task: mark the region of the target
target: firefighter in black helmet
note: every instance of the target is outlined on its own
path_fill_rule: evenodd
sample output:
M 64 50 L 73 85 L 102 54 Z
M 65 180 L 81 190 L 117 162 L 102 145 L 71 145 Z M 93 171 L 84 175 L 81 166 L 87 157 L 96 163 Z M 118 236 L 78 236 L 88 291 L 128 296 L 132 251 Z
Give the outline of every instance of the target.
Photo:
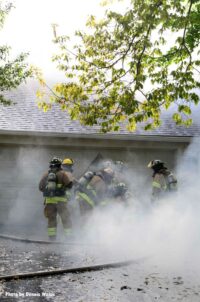
M 43 195 L 45 199 L 45 207 L 44 212 L 45 216 L 48 220 L 48 233 L 49 239 L 54 240 L 56 239 L 57 231 L 57 214 L 60 216 L 64 229 L 65 234 L 69 234 L 71 231 L 71 220 L 69 212 L 67 208 L 67 203 L 68 199 L 66 195 L 66 191 L 72 187 L 73 183 L 73 179 L 72 175 L 66 172 L 61 168 L 62 160 L 56 157 L 53 157 L 49 164 L 49 171 L 44 174 L 41 179 L 39 185 L 39 190 L 43 192 Z
M 152 201 L 154 201 L 158 199 L 163 196 L 164 193 L 175 191 L 177 190 L 177 180 L 171 171 L 169 171 L 162 160 L 156 159 L 157 160 L 153 160 L 148 163 L 147 167 L 152 169 L 153 171 L 153 176 L 152 174 L 153 179 L 152 184 Z

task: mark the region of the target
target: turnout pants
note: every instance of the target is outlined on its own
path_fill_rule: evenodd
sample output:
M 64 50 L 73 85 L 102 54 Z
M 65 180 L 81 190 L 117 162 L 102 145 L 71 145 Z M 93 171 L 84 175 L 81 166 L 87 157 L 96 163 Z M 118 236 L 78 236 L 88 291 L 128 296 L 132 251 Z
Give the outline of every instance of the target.
M 67 203 L 66 202 L 58 201 L 59 202 L 55 203 L 46 204 L 44 210 L 44 214 L 45 216 L 48 220 L 48 233 L 49 237 L 56 237 L 57 231 L 57 214 L 60 216 L 64 230 L 65 233 L 68 234 L 70 233 L 72 224 L 71 221 L 71 219 L 69 211 L 67 207 Z

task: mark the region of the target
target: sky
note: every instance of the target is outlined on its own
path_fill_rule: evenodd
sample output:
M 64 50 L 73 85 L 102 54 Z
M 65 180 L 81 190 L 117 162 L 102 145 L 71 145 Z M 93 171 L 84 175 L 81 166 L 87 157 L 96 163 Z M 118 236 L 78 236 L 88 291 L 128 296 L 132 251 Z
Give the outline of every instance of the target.
M 55 23 L 59 25 L 57 29 L 58 35 L 65 34 L 72 37 L 75 30 L 83 29 L 88 16 L 92 14 L 96 16 L 103 16 L 103 12 L 105 11 L 105 7 L 100 6 L 101 0 L 40 0 L 13 0 L 14 7 L 7 18 L 3 29 L 0 34 L 0 43 L 10 45 L 12 48 L 12 52 L 14 55 L 21 52 L 30 52 L 29 60 L 31 64 L 41 67 L 45 76 L 59 76 L 60 72 L 56 71 L 55 63 L 51 63 L 51 56 L 56 53 L 57 47 L 52 43 L 53 33 L 51 24 Z

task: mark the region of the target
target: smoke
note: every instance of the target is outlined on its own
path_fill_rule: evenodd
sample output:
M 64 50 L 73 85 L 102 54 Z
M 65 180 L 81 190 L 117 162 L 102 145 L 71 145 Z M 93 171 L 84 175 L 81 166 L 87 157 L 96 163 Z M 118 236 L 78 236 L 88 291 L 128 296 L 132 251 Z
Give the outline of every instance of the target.
M 178 177 L 178 193 L 172 193 L 161 200 L 157 204 L 151 205 L 148 187 L 147 190 L 148 194 L 144 194 L 145 186 L 139 186 L 141 195 L 146 197 L 139 199 L 139 194 L 134 194 L 135 187 L 132 188 L 133 194 L 129 201 L 128 205 L 113 202 L 108 207 L 97 209 L 91 216 L 85 226 L 85 240 L 89 243 L 95 243 L 100 246 L 99 252 L 103 257 L 105 262 L 112 259 L 124 260 L 129 259 L 135 259 L 143 257 L 148 257 L 157 263 L 165 269 L 176 268 L 185 270 L 192 267 L 200 270 L 199 258 L 200 248 L 200 192 L 199 187 L 200 165 L 200 143 L 195 139 L 179 160 L 176 167 L 173 172 Z M 137 180 L 129 170 L 124 178 Z M 150 176 L 149 183 L 152 181 Z
M 116 260 L 120 261 L 147 257 L 158 263 L 164 268 L 176 268 L 186 269 L 191 266 L 199 269 L 200 237 L 200 192 L 199 188 L 200 166 L 200 143 L 195 139 L 178 160 L 177 165 L 173 170 L 178 180 L 178 192 L 165 197 L 156 204 L 152 205 L 150 201 L 152 174 L 146 167 L 148 161 L 142 161 L 134 155 L 135 162 L 143 168 L 136 171 L 128 163 L 133 161 L 131 157 L 127 155 L 127 168 L 123 175 L 123 179 L 131 191 L 131 196 L 128 204 L 113 201 L 107 206 L 96 209 L 82 225 L 79 210 L 72 216 L 76 243 L 84 243 L 89 246 L 96 246 L 96 255 L 103 261 L 107 262 Z M 6 182 L 14 185 L 8 193 L 10 205 L 10 210 L 5 225 L 12 225 L 21 224 L 23 228 L 21 236 L 34 233 L 35 238 L 47 239 L 47 222 L 43 214 L 43 196 L 38 190 L 38 183 L 42 175 L 48 168 L 49 159 L 54 155 L 63 158 L 67 155 L 63 150 L 54 148 L 50 149 L 41 147 L 29 148 L 20 148 L 20 149 L 12 154 L 4 155 L 6 162 L 12 156 L 13 174 L 7 176 Z M 83 172 L 88 168 L 90 162 L 88 158 L 84 163 Z M 73 151 L 69 156 L 77 160 L 78 151 L 74 157 Z M 81 175 L 80 170 L 76 175 Z M 110 158 L 106 155 L 106 161 Z M 76 226 L 80 227 L 79 231 Z M 58 231 L 62 230 L 61 226 Z
M 1 219 L 1 224 L 4 223 L 0 230 L 13 235 L 21 235 L 22 238 L 30 235 L 39 233 L 39 230 L 43 229 L 44 222 L 43 215 L 43 199 L 41 194 L 38 189 L 39 178 L 48 168 L 48 164 L 47 160 L 48 156 L 46 150 L 38 147 L 31 146 L 30 148 L 24 147 L 14 147 L 8 150 L 4 156 L 10 157 L 10 162 L 12 166 L 4 175 L 6 175 L 6 185 L 3 191 L 4 191 L 6 206 L 4 209 L 4 215 Z

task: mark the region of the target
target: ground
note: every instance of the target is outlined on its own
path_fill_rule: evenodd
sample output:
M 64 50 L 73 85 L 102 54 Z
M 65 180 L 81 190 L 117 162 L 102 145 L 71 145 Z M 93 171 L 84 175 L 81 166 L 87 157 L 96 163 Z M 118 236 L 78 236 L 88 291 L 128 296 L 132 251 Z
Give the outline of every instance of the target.
M 45 301 L 58 302 L 63 301 L 86 302 L 124 302 L 128 301 L 141 302 L 150 302 L 154 301 L 167 302 L 175 301 L 188 302 L 200 302 L 200 275 L 199 271 L 192 268 L 186 270 L 175 268 L 160 265 L 152 255 L 145 258 L 136 259 L 131 265 L 101 270 L 97 271 L 72 274 L 65 274 L 35 278 L 30 278 L 22 280 L 1 281 L 0 286 L 1 301 Z M 93 265 L 103 263 L 102 250 L 97 247 L 78 244 L 53 245 L 26 243 L 4 239 L 0 239 L 0 276 L 22 272 L 26 272 L 57 269 L 64 268 Z M 118 261 L 113 259 L 113 255 L 110 255 L 106 262 Z

